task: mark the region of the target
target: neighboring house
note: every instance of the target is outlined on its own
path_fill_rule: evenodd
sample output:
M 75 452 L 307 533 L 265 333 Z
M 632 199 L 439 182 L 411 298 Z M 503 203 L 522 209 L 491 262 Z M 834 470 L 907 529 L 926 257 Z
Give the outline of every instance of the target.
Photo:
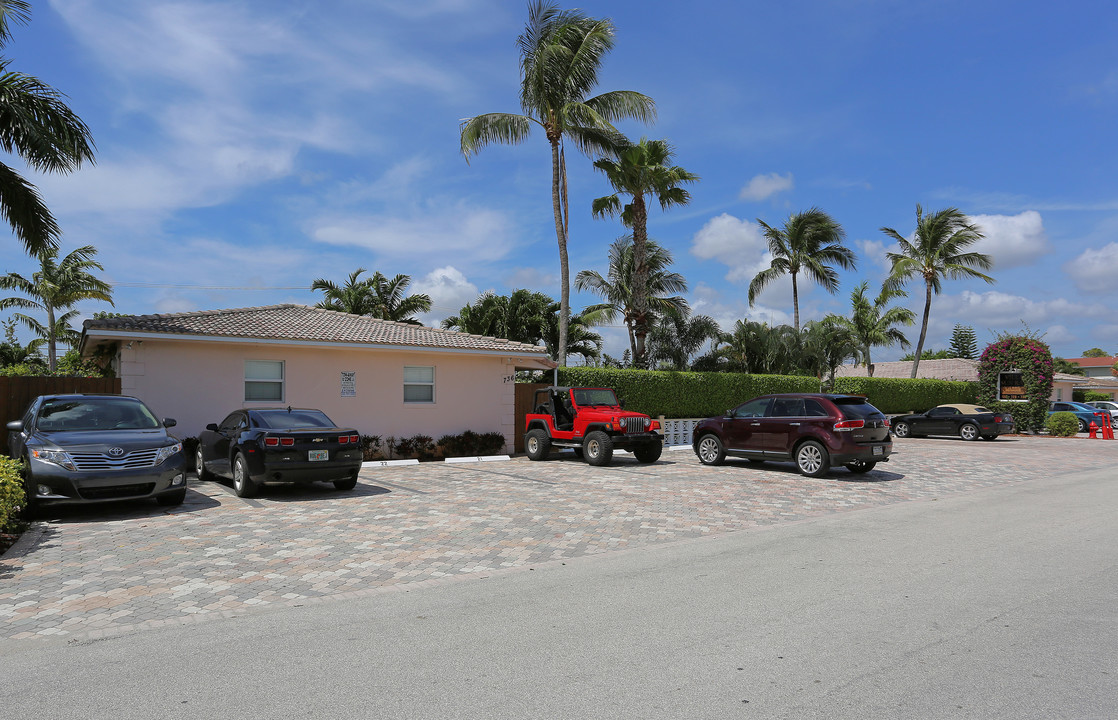
M 510 452 L 514 441 L 514 378 L 516 369 L 546 370 L 555 367 L 543 347 L 476 335 L 388 321 L 293 304 L 261 307 L 85 320 L 79 350 L 88 358 L 100 347 L 111 354 L 124 394 L 140 397 L 159 414 L 177 419 L 179 437 L 197 436 L 207 423 L 219 423 L 230 411 L 242 407 L 275 406 L 314 407 L 322 410 L 340 425 L 356 427 L 362 434 L 401 437 L 423 434 L 433 437 L 466 431 L 503 432 Z
M 947 359 L 921 360 L 918 369 L 918 378 L 960 381 L 978 381 L 978 361 L 960 358 Z M 1097 389 L 1088 385 L 1088 380 L 1081 376 L 1058 373 L 1054 373 L 1051 400 L 1071 400 L 1073 390 Z M 898 378 L 907 379 L 911 377 L 912 361 L 875 362 L 873 378 Z M 868 373 L 865 365 L 843 365 L 836 370 L 836 377 L 867 377 Z
M 1067 358 L 1067 362 L 1077 365 L 1082 368 L 1086 376 L 1090 378 L 1100 378 L 1107 380 L 1118 382 L 1118 378 L 1115 378 L 1112 369 L 1118 358 L 1114 357 L 1081 357 L 1079 358 Z

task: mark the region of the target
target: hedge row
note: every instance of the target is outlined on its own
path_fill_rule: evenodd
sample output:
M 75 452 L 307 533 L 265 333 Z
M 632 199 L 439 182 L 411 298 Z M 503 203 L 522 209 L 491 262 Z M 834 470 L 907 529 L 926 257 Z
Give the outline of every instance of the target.
M 22 465 L 21 461 L 0 456 L 0 532 L 14 530 L 17 523 L 20 509 L 24 504 L 25 500 L 21 470 Z
M 570 367 L 558 369 L 559 385 L 612 387 L 626 403 L 626 409 L 667 418 L 690 418 L 715 416 L 758 395 L 786 392 L 820 392 L 820 381 L 814 377 L 725 373 L 680 372 L 600 368 Z M 978 383 L 920 379 L 864 378 L 837 378 L 834 392 L 865 395 L 871 403 L 887 414 L 924 410 L 945 403 L 975 403 Z
M 980 385 L 976 382 L 917 379 L 843 377 L 836 379 L 834 392 L 863 395 L 876 407 L 884 413 L 891 414 L 923 411 L 941 404 L 956 403 L 975 404 Z

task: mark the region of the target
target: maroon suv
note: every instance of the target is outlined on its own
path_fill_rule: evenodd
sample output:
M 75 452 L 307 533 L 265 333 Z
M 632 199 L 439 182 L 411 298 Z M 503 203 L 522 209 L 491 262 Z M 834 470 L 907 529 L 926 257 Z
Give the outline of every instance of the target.
M 704 419 L 693 431 L 693 449 L 703 464 L 720 465 L 727 455 L 739 456 L 756 463 L 772 460 L 793 460 L 802 474 L 813 477 L 823 476 L 833 466 L 843 465 L 853 473 L 866 473 L 879 462 L 887 461 L 892 450 L 888 419 L 862 396 L 796 393 L 767 395 L 753 399 L 719 417 Z

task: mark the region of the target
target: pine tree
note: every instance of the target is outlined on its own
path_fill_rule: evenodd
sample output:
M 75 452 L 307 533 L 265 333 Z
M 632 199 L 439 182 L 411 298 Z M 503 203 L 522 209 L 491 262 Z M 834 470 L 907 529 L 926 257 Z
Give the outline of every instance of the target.
M 978 352 L 976 336 L 973 327 L 956 324 L 950 342 L 950 349 L 952 357 L 970 359 L 976 359 Z

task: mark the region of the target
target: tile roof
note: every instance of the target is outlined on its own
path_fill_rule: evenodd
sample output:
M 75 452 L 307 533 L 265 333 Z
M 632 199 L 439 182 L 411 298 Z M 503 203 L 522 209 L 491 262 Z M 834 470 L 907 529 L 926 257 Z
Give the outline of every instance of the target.
M 918 369 L 918 378 L 963 381 L 978 381 L 978 361 L 959 358 L 951 359 L 921 360 Z M 913 361 L 874 362 L 874 378 L 910 378 Z M 868 373 L 865 365 L 843 365 L 836 369 L 836 377 L 867 377 Z
M 378 319 L 295 304 L 283 304 L 268 306 L 170 314 L 138 315 L 86 320 L 83 324 L 83 334 L 110 334 L 114 331 L 193 336 L 363 344 L 539 354 L 546 356 L 546 348 L 508 340 Z
M 1080 357 L 1078 358 L 1065 358 L 1069 362 L 1084 367 L 1108 367 L 1118 362 L 1118 357 Z

